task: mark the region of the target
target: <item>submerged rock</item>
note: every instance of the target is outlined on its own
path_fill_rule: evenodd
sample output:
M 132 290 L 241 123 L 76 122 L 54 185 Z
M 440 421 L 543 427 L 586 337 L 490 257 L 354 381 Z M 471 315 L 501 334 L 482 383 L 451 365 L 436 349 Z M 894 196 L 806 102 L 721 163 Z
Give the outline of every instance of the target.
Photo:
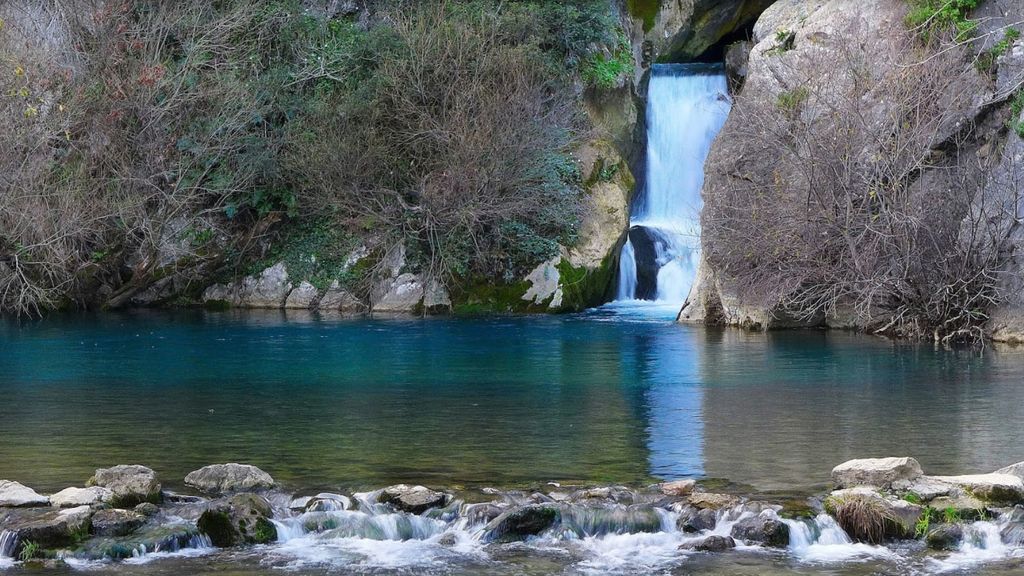
M 131 508 L 143 502 L 159 503 L 162 497 L 161 492 L 161 485 L 155 472 L 148 467 L 137 465 L 120 465 L 109 468 L 96 470 L 95 474 L 88 482 L 88 486 L 97 486 L 109 489 L 112 493 L 110 502 L 114 507 L 123 508 Z
M 732 508 L 740 503 L 740 499 L 734 496 L 726 494 L 708 493 L 693 493 L 688 498 L 688 502 L 692 505 L 700 509 L 711 509 L 716 510 L 726 508 Z
M 873 486 L 881 488 L 886 488 L 898 481 L 908 481 L 916 479 L 923 475 L 920 464 L 913 458 L 908 457 L 890 458 L 855 459 L 842 463 L 833 469 L 831 475 L 832 481 L 836 488 L 849 488 L 857 486 Z
M 693 541 L 685 542 L 679 546 L 679 550 L 687 550 L 711 552 L 720 552 L 735 548 L 736 544 L 734 538 L 727 536 L 715 535 L 711 535 Z
M 431 490 L 422 486 L 412 486 L 403 484 L 388 487 L 382 490 L 378 499 L 381 503 L 389 504 L 402 511 L 414 514 L 420 514 L 431 508 L 442 506 L 448 501 L 448 496 L 443 493 Z
M 143 525 L 146 519 L 144 515 L 131 511 L 119 509 L 109 509 L 96 512 L 92 517 L 92 533 L 98 536 L 108 536 L 113 537 L 126 536 L 134 532 Z
M 732 536 L 746 542 L 759 543 L 769 547 L 784 548 L 788 546 L 790 538 L 789 526 L 784 523 L 772 514 L 762 514 L 757 516 L 744 518 L 734 524 L 731 531 Z
M 39 494 L 33 490 L 15 481 L 0 480 L 0 507 L 24 507 L 47 506 L 50 502 L 48 498 Z
M 652 507 L 639 505 L 627 506 L 572 506 L 561 508 L 561 523 L 564 530 L 575 533 L 578 537 L 597 536 L 616 534 L 654 533 L 660 531 L 662 527 L 661 517 Z
M 508 542 L 524 540 L 529 537 L 538 535 L 555 525 L 561 519 L 561 510 L 557 506 L 540 504 L 513 509 L 502 514 L 489 523 L 485 528 L 484 541 L 489 542 Z
M 274 480 L 269 474 L 254 466 L 234 463 L 207 466 L 188 474 L 185 478 L 185 484 L 206 493 L 217 494 L 273 488 L 276 484 Z
M 76 507 L 86 505 L 109 502 L 113 497 L 113 492 L 107 488 L 96 486 L 84 488 L 70 487 L 63 490 L 50 496 L 50 503 L 54 506 L 63 508 L 70 507 Z
M 251 544 L 264 544 L 275 541 L 277 537 L 276 526 L 268 519 L 274 517 L 270 504 L 264 497 L 253 494 L 238 494 L 226 500 L 212 504 L 199 518 L 197 525 L 198 529 L 209 537 L 213 545 L 220 547 L 228 547 Z
M 948 551 L 957 549 L 963 539 L 963 530 L 961 526 L 956 524 L 943 524 L 928 532 L 926 538 L 926 542 L 929 548 L 936 550 L 944 550 Z
M 94 560 L 107 559 L 117 560 L 131 558 L 139 553 L 173 552 L 190 547 L 210 546 L 208 540 L 191 524 L 178 523 L 168 525 L 145 527 L 128 537 L 99 537 L 91 539 L 75 552 L 76 556 Z
M 321 493 L 308 499 L 303 509 L 304 511 L 309 512 L 336 511 L 346 510 L 350 507 L 351 503 L 350 499 L 342 495 L 330 493 Z

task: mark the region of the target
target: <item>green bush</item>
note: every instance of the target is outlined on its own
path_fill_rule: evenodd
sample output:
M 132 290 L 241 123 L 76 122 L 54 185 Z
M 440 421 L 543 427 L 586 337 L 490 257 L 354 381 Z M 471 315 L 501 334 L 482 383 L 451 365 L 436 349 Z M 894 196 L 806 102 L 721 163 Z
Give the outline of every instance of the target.
M 970 19 L 970 14 L 978 5 L 980 0 L 910 0 L 910 10 L 907 16 L 907 24 L 918 31 L 923 39 L 927 41 L 933 39 L 937 34 L 946 35 L 952 35 L 956 40 L 961 41 L 971 37 L 977 28 L 977 22 Z

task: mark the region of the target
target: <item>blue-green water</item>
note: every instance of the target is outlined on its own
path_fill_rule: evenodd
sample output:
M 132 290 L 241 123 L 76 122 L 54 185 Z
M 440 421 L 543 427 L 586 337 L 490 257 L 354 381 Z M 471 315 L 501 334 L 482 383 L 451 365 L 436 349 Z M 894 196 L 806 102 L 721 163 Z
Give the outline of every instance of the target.
M 185 473 L 208 463 L 235 461 L 257 464 L 294 489 L 375 487 L 401 480 L 437 485 L 516 485 L 550 481 L 641 483 L 657 478 L 698 477 L 724 478 L 762 490 L 813 492 L 825 487 L 831 467 L 853 456 L 914 455 L 933 473 L 986 472 L 1024 457 L 1024 352 L 1016 350 L 954 351 L 841 333 L 807 332 L 764 334 L 712 330 L 600 313 L 558 317 L 507 317 L 474 319 L 344 320 L 278 312 L 191 312 L 70 315 L 21 324 L 0 324 L 0 475 L 45 491 L 81 484 L 97 466 L 136 462 L 156 469 L 170 488 L 180 487 Z

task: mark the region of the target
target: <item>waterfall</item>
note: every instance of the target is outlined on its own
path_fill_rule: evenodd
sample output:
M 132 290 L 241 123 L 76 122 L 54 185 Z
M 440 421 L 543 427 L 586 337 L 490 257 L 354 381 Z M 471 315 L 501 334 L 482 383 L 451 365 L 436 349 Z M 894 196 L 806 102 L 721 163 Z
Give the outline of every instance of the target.
M 704 176 L 704 164 L 715 136 L 721 130 L 730 109 L 724 68 L 720 65 L 698 64 L 654 65 L 650 78 L 647 109 L 647 153 L 646 184 L 631 211 L 631 228 L 621 253 L 617 301 L 652 300 L 678 307 L 685 301 L 695 277 L 700 254 L 700 231 L 699 216 L 702 203 L 700 194 Z
M 14 556 L 18 543 L 18 537 L 17 533 L 5 530 L 0 530 L 0 557 L 12 558 Z

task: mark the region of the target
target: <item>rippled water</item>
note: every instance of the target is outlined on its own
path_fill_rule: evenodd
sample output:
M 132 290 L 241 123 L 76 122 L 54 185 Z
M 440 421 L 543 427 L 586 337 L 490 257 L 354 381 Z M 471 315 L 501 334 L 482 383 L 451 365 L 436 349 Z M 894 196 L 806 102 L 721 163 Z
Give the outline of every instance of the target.
M 724 478 L 757 489 L 807 493 L 822 489 L 832 466 L 851 457 L 912 454 L 932 473 L 987 471 L 1024 458 L 1024 353 L 1019 350 L 954 351 L 835 332 L 750 333 L 699 329 L 621 310 L 560 317 L 399 320 L 342 320 L 279 312 L 186 312 L 54 317 L 38 322 L 0 325 L 0 475 L 48 491 L 83 482 L 97 466 L 137 462 L 155 468 L 173 489 L 188 471 L 212 462 L 241 461 L 260 465 L 293 489 L 372 488 L 399 480 L 445 486 L 518 485 L 549 481 L 641 483 L 658 478 L 699 477 Z

